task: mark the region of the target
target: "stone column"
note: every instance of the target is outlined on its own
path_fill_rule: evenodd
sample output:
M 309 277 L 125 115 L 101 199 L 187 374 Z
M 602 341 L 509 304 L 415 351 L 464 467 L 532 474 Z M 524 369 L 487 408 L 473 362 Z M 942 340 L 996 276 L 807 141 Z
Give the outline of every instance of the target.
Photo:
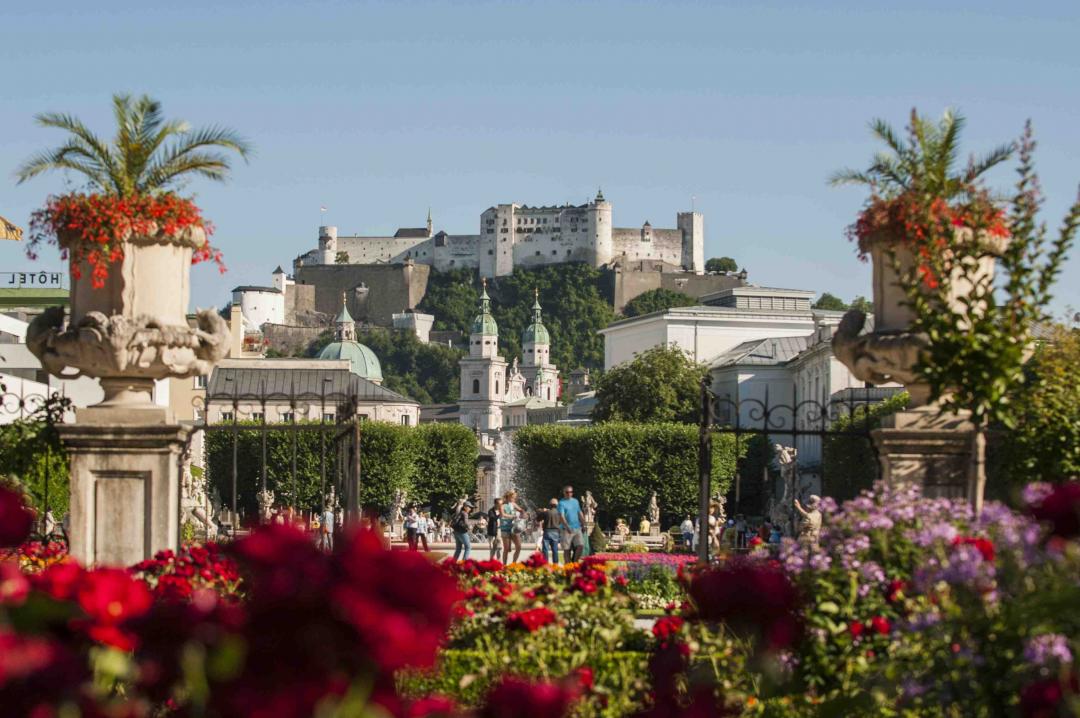
M 965 417 L 953 415 L 939 415 L 936 407 L 927 406 L 919 409 L 902 411 L 882 418 L 882 428 L 873 430 L 871 434 L 878 456 L 882 479 L 891 484 L 902 482 L 916 483 L 922 487 L 924 495 L 932 497 L 965 498 L 968 494 L 968 474 L 973 434 L 973 427 Z
M 193 427 L 172 423 L 168 410 L 144 410 L 131 417 L 121 410 L 96 407 L 77 411 L 76 423 L 57 426 L 60 436 L 70 456 L 70 555 L 82 564 L 128 566 L 148 558 L 162 549 L 176 549 L 180 543 L 181 497 L 181 474 L 180 459 Z M 151 413 L 156 413 L 159 423 L 145 423 Z

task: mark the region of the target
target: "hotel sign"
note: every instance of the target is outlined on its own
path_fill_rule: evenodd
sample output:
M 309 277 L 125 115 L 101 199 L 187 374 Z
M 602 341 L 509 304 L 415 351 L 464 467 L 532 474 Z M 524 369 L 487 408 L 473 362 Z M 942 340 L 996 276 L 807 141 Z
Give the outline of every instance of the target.
M 38 272 L 0 272 L 0 288 L 38 287 L 43 288 L 63 288 L 64 272 L 51 272 L 42 271 Z

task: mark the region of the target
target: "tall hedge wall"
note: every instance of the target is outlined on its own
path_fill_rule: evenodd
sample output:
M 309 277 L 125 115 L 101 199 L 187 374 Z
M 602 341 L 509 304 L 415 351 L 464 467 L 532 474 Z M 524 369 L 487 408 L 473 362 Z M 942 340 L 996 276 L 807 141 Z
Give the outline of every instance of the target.
M 698 431 L 696 426 L 672 423 L 643 424 L 609 422 L 583 428 L 548 425 L 525 426 L 515 431 L 514 440 L 518 450 L 518 483 L 526 492 L 529 499 L 538 504 L 558 495 L 562 486 L 571 484 L 580 499 L 590 489 L 598 503 L 598 519 L 604 528 L 611 529 L 618 517 L 626 518 L 634 527 L 646 511 L 652 491 L 657 491 L 663 529 L 678 523 L 688 514 L 696 515 L 698 498 Z M 736 467 L 735 441 L 733 435 L 713 434 L 713 493 L 727 493 Z
M 361 503 L 366 508 L 386 512 L 390 507 L 395 489 L 405 488 L 411 503 L 430 506 L 435 513 L 446 512 L 457 497 L 475 494 L 478 446 L 470 429 L 458 424 L 424 424 L 413 427 L 377 422 L 363 424 L 361 439 Z M 306 511 L 320 507 L 320 437 L 317 431 L 297 431 L 296 436 L 298 506 Z M 249 515 L 256 511 L 255 495 L 259 489 L 261 440 L 258 431 L 243 431 L 245 423 L 241 421 L 238 436 L 238 460 L 237 487 L 238 505 Z M 288 430 L 267 432 L 267 483 L 280 505 L 291 503 L 293 498 L 292 465 L 292 437 Z M 207 467 L 210 485 L 227 506 L 232 502 L 232 431 L 210 431 L 206 439 Z M 325 438 L 327 485 L 332 483 L 336 466 L 332 435 L 328 432 Z

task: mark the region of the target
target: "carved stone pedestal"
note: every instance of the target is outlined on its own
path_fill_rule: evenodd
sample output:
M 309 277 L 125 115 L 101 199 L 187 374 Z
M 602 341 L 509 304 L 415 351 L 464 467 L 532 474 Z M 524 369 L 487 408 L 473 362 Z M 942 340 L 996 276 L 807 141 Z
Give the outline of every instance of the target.
M 891 484 L 906 482 L 921 485 L 924 495 L 931 497 L 963 498 L 968 496 L 968 480 L 972 446 L 972 426 L 965 418 L 952 415 L 938 416 L 936 407 L 923 407 L 919 409 L 903 411 L 883 418 L 881 428 L 872 431 L 872 438 L 876 447 L 883 481 Z
M 180 540 L 181 498 L 181 474 L 180 457 L 192 428 L 175 424 L 165 409 L 144 408 L 135 413 L 115 408 L 95 407 L 77 411 L 76 423 L 56 427 L 71 459 L 70 500 L 70 552 L 73 558 L 86 566 L 101 565 L 128 566 L 150 557 L 160 549 L 177 549 Z

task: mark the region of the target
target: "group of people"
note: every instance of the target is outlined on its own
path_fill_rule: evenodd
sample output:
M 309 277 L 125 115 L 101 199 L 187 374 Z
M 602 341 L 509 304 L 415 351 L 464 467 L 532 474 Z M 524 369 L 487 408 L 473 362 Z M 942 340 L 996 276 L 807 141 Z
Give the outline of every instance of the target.
M 269 518 L 270 522 L 279 525 L 291 525 L 312 535 L 319 548 L 328 551 L 333 550 L 335 527 L 340 527 L 343 521 L 343 513 L 334 510 L 333 506 L 328 505 L 320 512 L 312 512 L 310 517 L 305 518 L 303 514 L 290 507 L 273 509 Z
M 562 560 L 568 563 L 579 561 L 585 552 L 586 542 L 582 508 L 571 486 L 565 486 L 562 491 L 562 498 L 551 498 L 547 506 L 537 511 L 532 518 L 534 527 L 539 530 L 541 551 L 547 561 L 559 564 L 561 549 Z M 528 513 L 519 503 L 517 491 L 511 489 L 502 498 L 496 498 L 486 517 L 486 530 L 490 543 L 491 558 L 507 563 L 514 563 L 520 560 L 523 538 L 531 528 Z
M 746 550 L 762 545 L 778 546 L 784 537 L 784 530 L 781 524 L 766 519 L 755 526 L 741 513 L 723 523 L 719 517 L 719 505 L 713 504 L 710 508 L 708 523 L 708 538 L 710 549 Z M 794 507 L 800 518 L 797 527 L 799 539 L 816 544 L 820 535 L 822 520 L 820 508 L 820 497 L 812 494 L 804 507 L 796 498 Z M 679 529 L 685 545 L 696 551 L 700 540 L 700 525 L 689 514 L 680 525 Z

